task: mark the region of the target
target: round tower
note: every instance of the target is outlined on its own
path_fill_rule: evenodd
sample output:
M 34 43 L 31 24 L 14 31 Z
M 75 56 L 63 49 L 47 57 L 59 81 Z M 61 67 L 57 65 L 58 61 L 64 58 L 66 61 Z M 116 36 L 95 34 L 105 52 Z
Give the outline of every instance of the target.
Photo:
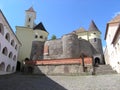
M 98 29 L 94 22 L 95 21 L 92 21 L 88 30 L 89 43 L 90 42 L 91 43 L 93 50 L 93 57 L 95 61 L 95 63 L 102 63 L 100 64 L 104 63 L 103 54 L 102 44 L 101 39 L 101 33 Z
M 62 38 L 63 48 L 63 57 L 66 58 L 79 58 L 79 43 L 78 36 L 75 34 L 66 34 L 68 35 L 64 35 Z

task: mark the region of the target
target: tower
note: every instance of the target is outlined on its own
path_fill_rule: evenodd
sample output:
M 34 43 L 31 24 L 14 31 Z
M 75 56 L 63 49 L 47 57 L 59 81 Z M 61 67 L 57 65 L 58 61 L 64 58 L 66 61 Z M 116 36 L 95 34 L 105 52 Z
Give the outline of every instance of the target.
M 32 7 L 30 7 L 27 11 L 26 9 L 26 14 L 25 23 L 25 27 L 33 28 L 34 26 L 34 21 L 36 18 L 36 13 Z
M 100 64 L 104 63 L 103 56 L 103 52 L 101 38 L 101 33 L 95 24 L 94 21 L 91 21 L 88 31 L 89 41 L 91 44 L 93 48 L 93 56 L 95 63 L 102 63 Z

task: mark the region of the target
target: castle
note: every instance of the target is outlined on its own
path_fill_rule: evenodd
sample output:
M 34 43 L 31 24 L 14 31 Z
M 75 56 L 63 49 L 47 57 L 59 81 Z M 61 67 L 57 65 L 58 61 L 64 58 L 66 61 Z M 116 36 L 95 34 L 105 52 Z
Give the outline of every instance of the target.
M 43 60 L 57 59 L 80 58 L 81 54 L 82 55 L 86 57 L 93 57 L 94 61 L 94 63 L 104 64 L 104 57 L 102 48 L 101 37 L 101 33 L 95 24 L 94 21 L 92 21 L 88 30 L 86 30 L 83 28 L 81 28 L 72 32 L 68 34 L 63 35 L 60 39 L 52 40 L 47 40 L 48 34 L 47 30 L 44 27 L 42 23 L 40 23 L 37 25 L 34 24 L 35 16 L 36 18 L 36 13 L 32 7 L 27 10 L 26 9 L 26 13 L 25 26 L 17 26 L 16 29 L 16 34 L 18 38 L 21 42 L 22 44 L 22 48 L 21 46 L 18 59 L 21 63 L 22 60 L 25 60 L 25 58 L 29 58 L 31 60 Z

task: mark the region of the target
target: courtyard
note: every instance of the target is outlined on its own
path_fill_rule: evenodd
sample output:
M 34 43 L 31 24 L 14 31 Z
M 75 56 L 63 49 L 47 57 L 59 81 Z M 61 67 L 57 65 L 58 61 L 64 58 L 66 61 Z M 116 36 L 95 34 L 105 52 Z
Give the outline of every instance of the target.
M 18 73 L 14 73 L 16 74 L 6 75 L 0 76 L 0 90 L 120 90 L 120 75 L 118 74 L 101 75 L 97 75 L 91 76 L 93 75 L 83 76 L 53 76 L 37 75 L 29 75 Z

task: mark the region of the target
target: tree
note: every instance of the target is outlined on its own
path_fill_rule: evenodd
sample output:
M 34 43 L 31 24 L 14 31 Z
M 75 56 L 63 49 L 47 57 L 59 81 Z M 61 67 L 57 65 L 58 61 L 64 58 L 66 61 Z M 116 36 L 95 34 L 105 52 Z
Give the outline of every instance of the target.
M 51 38 L 53 40 L 57 39 L 56 38 L 56 35 L 53 34 Z

